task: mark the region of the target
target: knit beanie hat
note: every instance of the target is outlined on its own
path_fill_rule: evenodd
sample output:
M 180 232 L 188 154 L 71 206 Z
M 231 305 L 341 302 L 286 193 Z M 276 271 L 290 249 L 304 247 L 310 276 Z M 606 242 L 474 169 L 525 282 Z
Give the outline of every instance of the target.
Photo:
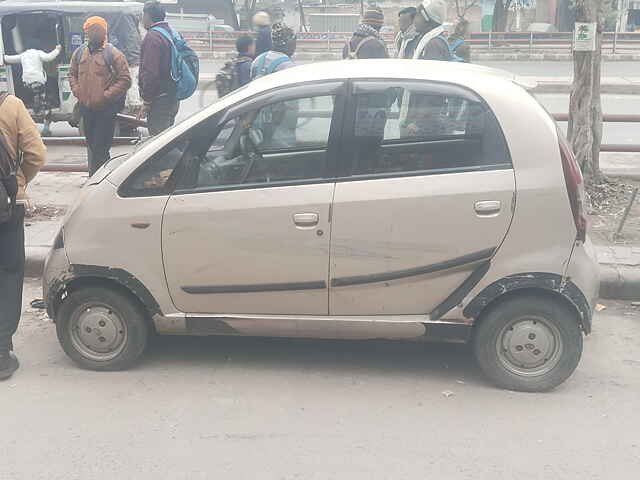
M 380 26 L 384 24 L 384 16 L 383 12 L 381 8 L 377 6 L 369 6 L 365 11 L 362 19 L 362 23 L 370 25 L 376 25 Z
M 290 27 L 283 23 L 280 22 L 273 24 L 271 32 L 272 43 L 274 48 L 281 48 L 285 47 L 290 40 L 296 37 L 295 32 Z

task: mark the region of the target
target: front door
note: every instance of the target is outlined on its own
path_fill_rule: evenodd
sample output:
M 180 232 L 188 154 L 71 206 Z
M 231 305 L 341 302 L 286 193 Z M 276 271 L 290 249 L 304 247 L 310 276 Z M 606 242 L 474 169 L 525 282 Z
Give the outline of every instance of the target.
M 461 284 L 479 264 L 490 259 L 503 240 L 511 220 L 515 189 L 514 174 L 505 140 L 493 114 L 479 98 L 463 89 L 436 84 L 389 81 L 355 82 L 345 119 L 355 127 L 345 132 L 344 147 L 340 159 L 340 177 L 336 184 L 332 222 L 330 314 L 335 315 L 382 315 L 429 314 Z
M 168 286 L 176 308 L 187 313 L 233 314 L 328 314 L 328 273 L 330 230 L 330 208 L 335 185 L 329 174 L 329 158 L 331 154 L 332 121 L 341 95 L 336 91 L 343 86 L 333 84 L 312 86 L 273 93 L 265 100 L 255 100 L 227 116 L 216 138 L 189 161 L 185 182 L 168 201 L 163 220 L 163 255 Z

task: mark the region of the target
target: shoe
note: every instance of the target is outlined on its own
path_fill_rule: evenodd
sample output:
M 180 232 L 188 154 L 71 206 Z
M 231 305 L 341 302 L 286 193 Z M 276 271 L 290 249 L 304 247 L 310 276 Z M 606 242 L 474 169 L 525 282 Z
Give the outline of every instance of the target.
M 15 372 L 19 367 L 19 362 L 16 356 L 12 352 L 8 352 L 5 354 L 0 354 L 0 381 L 9 379 Z

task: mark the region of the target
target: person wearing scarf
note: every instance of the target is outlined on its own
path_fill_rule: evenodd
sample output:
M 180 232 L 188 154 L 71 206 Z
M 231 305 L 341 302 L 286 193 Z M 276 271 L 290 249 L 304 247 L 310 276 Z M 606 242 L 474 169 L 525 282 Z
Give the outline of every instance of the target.
M 417 39 L 418 35 L 414 24 L 414 20 L 417 14 L 417 9 L 414 7 L 408 7 L 401 10 L 398 14 L 398 21 L 400 30 L 395 39 L 396 54 L 395 57 L 402 59 L 410 59 L 412 58 L 419 39 Z
M 384 15 L 381 9 L 376 6 L 370 6 L 365 12 L 363 16 L 362 21 L 355 30 L 352 37 L 343 49 L 343 58 L 358 59 L 385 58 L 389 57 L 386 46 L 380 35 L 380 30 L 384 23 Z

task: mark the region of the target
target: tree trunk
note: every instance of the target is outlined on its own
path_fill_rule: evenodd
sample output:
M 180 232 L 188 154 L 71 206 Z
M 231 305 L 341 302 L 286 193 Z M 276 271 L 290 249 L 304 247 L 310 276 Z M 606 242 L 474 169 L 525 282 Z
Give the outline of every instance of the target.
M 307 32 L 306 17 L 305 19 L 304 8 L 302 2 L 302 0 L 298 0 L 298 4 L 300 21 L 300 32 L 305 31 L 303 32 Z
M 493 13 L 493 17 L 492 32 L 505 32 L 507 27 L 508 13 L 512 0 L 496 0 L 494 7 Z
M 574 52 L 574 76 L 572 90 L 570 96 L 568 138 L 574 153 L 583 173 L 587 187 L 601 180 L 599 165 L 599 154 L 602 137 L 602 110 L 600 92 L 601 54 L 601 44 L 603 16 L 599 6 L 600 0 L 581 0 L 576 7 L 576 22 L 598 23 L 598 31 L 595 52 Z

